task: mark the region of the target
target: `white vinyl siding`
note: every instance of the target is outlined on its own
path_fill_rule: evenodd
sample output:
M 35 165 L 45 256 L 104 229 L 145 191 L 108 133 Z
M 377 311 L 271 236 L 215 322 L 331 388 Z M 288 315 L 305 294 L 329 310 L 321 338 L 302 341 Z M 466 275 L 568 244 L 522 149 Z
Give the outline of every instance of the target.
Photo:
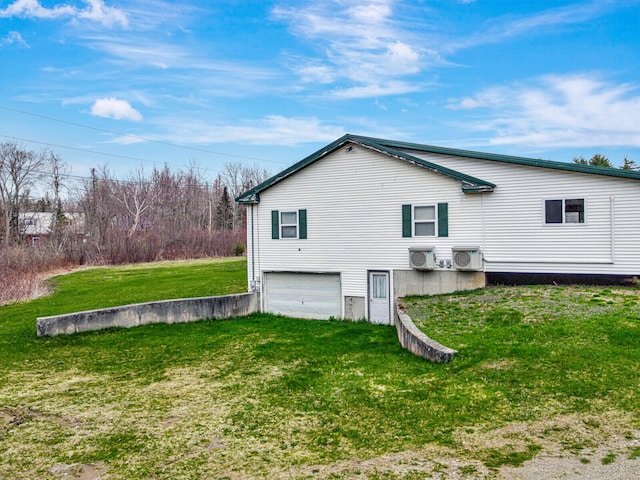
M 343 148 L 324 157 L 260 194 L 260 204 L 253 206 L 255 227 L 255 276 L 258 281 L 265 272 L 341 272 L 341 295 L 367 298 L 368 270 L 389 271 L 393 282 L 393 270 L 409 270 L 408 251 L 409 247 L 432 246 L 439 259 L 451 259 L 453 245 L 479 245 L 485 260 L 484 270 L 489 272 L 567 273 L 636 275 L 640 273 L 640 224 L 637 211 L 640 198 L 640 182 L 626 179 L 434 154 L 410 153 L 443 166 L 495 183 L 497 188 L 492 193 L 468 194 L 462 193 L 460 181 L 359 146 L 353 146 L 350 152 Z M 403 206 L 442 205 L 448 207 L 448 236 L 403 237 Z M 543 202 L 548 199 L 584 199 L 584 224 L 545 225 Z M 308 239 L 289 239 L 285 242 L 272 240 L 271 211 L 295 211 L 301 206 L 305 206 L 305 235 Z
M 393 158 L 355 146 L 351 152 L 340 150 L 299 171 L 295 175 L 260 194 L 260 204 L 256 207 L 259 236 L 259 263 L 256 267 L 256 273 L 273 271 L 324 272 L 341 272 L 342 295 L 367 298 L 367 270 L 387 271 L 409 268 L 408 249 L 428 241 L 442 258 L 451 258 L 451 246 L 456 245 L 475 245 L 480 243 L 481 195 L 462 194 L 460 182 Z M 403 238 L 402 233 L 402 206 L 408 204 L 419 206 L 436 205 L 447 202 L 449 237 L 421 237 Z M 271 241 L 271 211 L 293 211 L 302 204 L 308 211 L 307 240 Z
M 412 150 L 412 154 L 443 166 L 491 181 L 497 185 L 495 191 L 484 196 L 484 227 L 482 247 L 486 272 L 558 273 L 632 275 L 640 274 L 640 250 L 637 246 L 640 235 L 637 206 L 640 200 L 640 181 L 620 178 L 549 169 L 485 160 L 421 153 Z M 561 229 L 556 225 L 545 224 L 543 202 L 548 199 L 585 199 L 585 215 L 583 224 L 563 224 Z

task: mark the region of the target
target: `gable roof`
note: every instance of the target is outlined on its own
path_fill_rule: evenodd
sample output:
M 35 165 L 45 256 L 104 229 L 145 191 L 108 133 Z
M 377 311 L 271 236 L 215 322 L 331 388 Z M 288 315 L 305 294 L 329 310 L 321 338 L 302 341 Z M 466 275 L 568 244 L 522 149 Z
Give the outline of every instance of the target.
M 587 165 L 531 158 L 487 153 L 412 143 L 373 138 L 371 137 L 356 137 L 377 142 L 388 147 L 407 149 L 423 152 L 486 160 L 537 167 L 608 176 L 640 180 L 640 171 L 618 169 L 616 168 Z
M 600 167 L 538 159 L 486 153 L 397 141 L 347 134 L 330 144 L 238 196 L 235 200 L 242 204 L 254 204 L 259 203 L 259 194 L 263 191 L 280 182 L 304 168 L 349 143 L 353 143 L 363 147 L 415 165 L 460 181 L 462 185 L 462 191 L 466 193 L 490 192 L 497 186 L 492 183 L 439 165 L 412 155 L 405 150 L 447 155 L 521 165 L 624 178 L 640 180 L 640 172 L 604 167 Z

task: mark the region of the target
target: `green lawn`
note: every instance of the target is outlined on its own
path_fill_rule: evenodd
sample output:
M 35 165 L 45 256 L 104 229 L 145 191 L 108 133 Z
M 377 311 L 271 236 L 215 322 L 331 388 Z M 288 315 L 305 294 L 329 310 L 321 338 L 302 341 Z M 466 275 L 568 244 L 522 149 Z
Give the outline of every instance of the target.
M 639 455 L 629 445 L 640 440 L 638 390 L 640 356 L 638 290 L 579 289 L 557 297 L 546 297 L 534 287 L 405 300 L 411 316 L 434 338 L 461 351 L 450 365 L 434 365 L 401 349 L 393 327 L 338 321 L 305 321 L 260 314 L 233 320 L 151 326 L 42 339 L 35 338 L 36 316 L 174 297 L 226 294 L 246 291 L 246 263 L 234 260 L 90 269 L 54 279 L 55 293 L 50 297 L 0 308 L 0 478 L 76 478 L 96 472 L 108 478 L 426 478 L 437 475 L 470 478 L 489 476 L 502 465 L 517 465 L 541 451 L 579 456 L 584 461 L 597 461 L 596 446 L 611 446 L 606 462 L 613 464 Z

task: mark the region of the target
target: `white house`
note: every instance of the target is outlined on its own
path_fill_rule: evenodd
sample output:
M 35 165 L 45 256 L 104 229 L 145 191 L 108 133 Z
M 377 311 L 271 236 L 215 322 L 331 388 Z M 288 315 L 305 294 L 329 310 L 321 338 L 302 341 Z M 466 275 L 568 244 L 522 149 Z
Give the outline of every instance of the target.
M 505 274 L 541 274 L 633 277 L 640 274 L 640 172 L 475 152 L 350 135 L 346 135 L 239 196 L 236 201 L 247 206 L 249 290 L 261 292 L 262 310 L 303 318 L 365 318 L 378 323 L 393 323 L 393 298 L 413 294 L 442 293 L 483 286 L 487 276 Z
M 31 246 L 36 246 L 49 240 L 53 226 L 54 213 L 48 212 L 21 212 L 19 216 L 20 233 L 23 235 L 26 243 Z M 84 214 L 76 213 L 64 213 L 65 223 L 65 228 L 75 234 L 81 239 L 84 235 Z

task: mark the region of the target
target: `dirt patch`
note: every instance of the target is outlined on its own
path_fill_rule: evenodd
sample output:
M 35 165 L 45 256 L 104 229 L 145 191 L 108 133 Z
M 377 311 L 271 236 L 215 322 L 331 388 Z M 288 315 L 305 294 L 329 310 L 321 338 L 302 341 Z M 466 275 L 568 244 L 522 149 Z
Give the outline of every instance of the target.
M 50 473 L 63 480 L 97 480 L 101 478 L 103 474 L 105 474 L 108 468 L 104 463 L 100 462 L 93 464 L 70 464 L 70 465 L 62 463 L 55 465 L 49 469 Z
M 65 418 L 57 415 L 47 414 L 31 408 L 18 408 L 7 407 L 0 409 L 0 418 L 2 421 L 2 430 L 0 430 L 0 438 L 8 431 L 13 428 L 26 423 L 32 419 L 36 419 L 51 422 L 63 427 L 68 427 L 75 428 L 80 426 L 84 423 L 78 420 Z
M 478 478 L 488 478 L 494 474 L 480 462 L 473 460 L 464 460 L 457 457 L 454 451 L 446 448 L 430 445 L 418 451 L 408 451 L 384 455 L 363 460 L 346 460 L 324 465 L 312 465 L 290 470 L 274 476 L 273 478 L 339 478 L 354 479 L 377 478 L 439 478 L 443 479 Z
M 635 480 L 640 478 L 640 460 L 623 457 L 616 460 L 611 463 L 604 464 L 596 459 L 591 459 L 572 455 L 564 456 L 541 455 L 527 462 L 521 468 L 503 467 L 500 471 L 500 478 L 507 480 L 550 480 L 555 479 L 572 480 L 599 480 L 603 479 L 620 480 Z
M 464 457 L 475 457 L 486 465 L 492 461 L 502 461 L 503 465 L 495 465 L 496 477 L 511 480 L 542 480 L 558 478 L 607 479 L 640 479 L 640 460 L 632 458 L 631 454 L 640 444 L 640 429 L 630 427 L 633 422 L 629 415 L 618 412 L 605 412 L 597 414 L 583 415 L 578 414 L 562 415 L 534 422 L 510 424 L 498 429 L 461 429 L 456 432 L 456 439 L 462 449 Z M 527 459 L 526 455 L 533 445 L 540 453 Z M 467 478 L 483 478 L 478 470 L 478 475 Z M 514 462 L 518 457 L 522 461 Z

